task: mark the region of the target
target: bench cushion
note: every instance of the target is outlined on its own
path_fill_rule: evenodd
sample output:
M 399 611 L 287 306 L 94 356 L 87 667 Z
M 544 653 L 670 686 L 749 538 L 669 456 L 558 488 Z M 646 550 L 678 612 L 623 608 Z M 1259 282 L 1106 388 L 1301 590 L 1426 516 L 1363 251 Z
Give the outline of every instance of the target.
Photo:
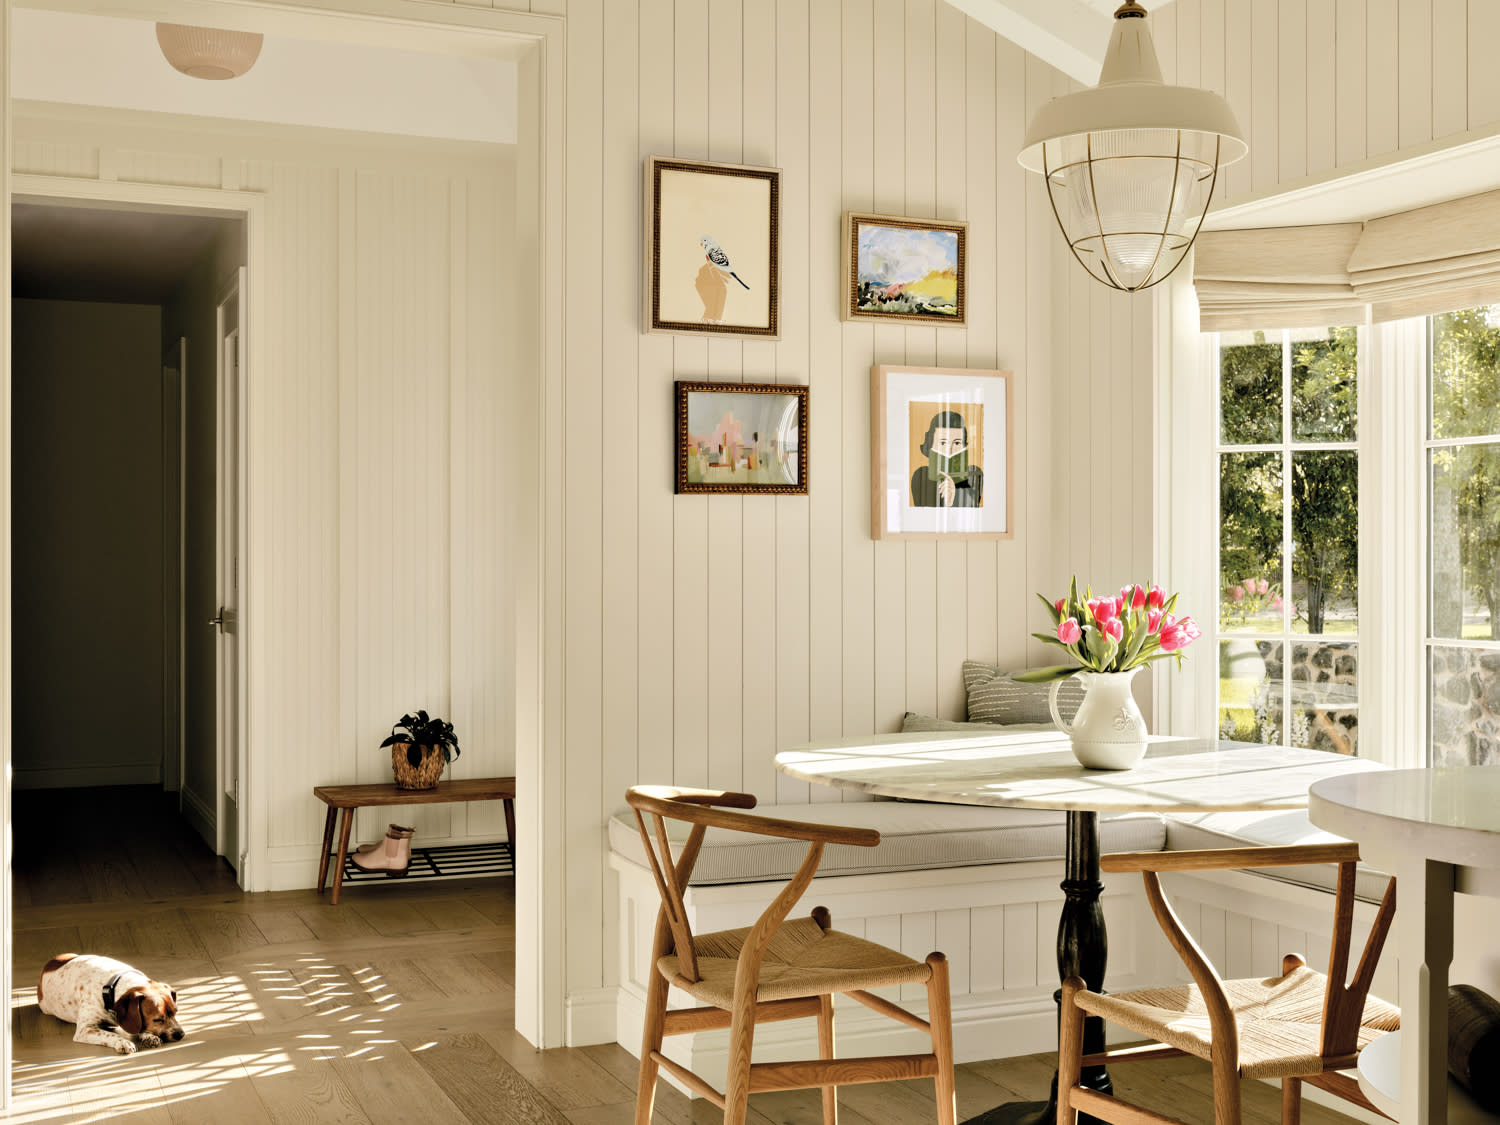
M 1058 728 L 1049 720 L 1044 723 L 1026 723 L 1000 724 L 987 722 L 951 720 L 908 712 L 904 715 L 901 729 L 902 733 L 959 730 L 997 733 L 1036 732 L 1052 732 Z
M 1221 812 L 1197 814 L 1173 814 L 1165 817 L 1166 849 L 1175 851 L 1219 848 L 1345 842 L 1342 838 L 1312 826 L 1304 809 L 1279 811 Z M 1290 883 L 1331 892 L 1336 888 L 1337 866 L 1332 863 L 1304 866 L 1251 869 L 1254 873 Z M 1356 897 L 1369 902 L 1379 902 L 1386 890 L 1389 877 L 1360 863 L 1356 873 Z
M 874 849 L 836 844 L 825 848 L 819 876 L 857 875 L 1060 858 L 1064 853 L 1065 814 L 1058 812 L 918 802 L 877 801 L 799 805 L 762 805 L 752 812 L 780 819 L 878 829 L 883 839 Z M 787 880 L 793 875 L 807 853 L 806 842 L 712 829 L 708 830 L 691 882 L 692 886 Z M 1161 817 L 1147 812 L 1099 818 L 1103 851 L 1160 850 L 1166 839 Z M 649 866 L 632 811 L 627 810 L 612 817 L 608 828 L 611 847 L 617 854 L 642 867 Z M 668 836 L 675 847 L 686 840 L 690 825 L 668 820 Z

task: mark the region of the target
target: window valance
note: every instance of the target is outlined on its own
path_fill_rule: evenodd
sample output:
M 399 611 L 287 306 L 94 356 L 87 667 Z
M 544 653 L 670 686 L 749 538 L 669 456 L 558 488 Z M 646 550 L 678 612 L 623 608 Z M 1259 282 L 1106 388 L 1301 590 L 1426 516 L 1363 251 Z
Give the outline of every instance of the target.
M 1273 327 L 1311 327 L 1364 320 L 1364 306 L 1370 304 L 1374 320 L 1390 320 L 1500 301 L 1500 190 L 1357 223 L 1201 232 L 1195 248 L 1194 277 L 1204 332 Z

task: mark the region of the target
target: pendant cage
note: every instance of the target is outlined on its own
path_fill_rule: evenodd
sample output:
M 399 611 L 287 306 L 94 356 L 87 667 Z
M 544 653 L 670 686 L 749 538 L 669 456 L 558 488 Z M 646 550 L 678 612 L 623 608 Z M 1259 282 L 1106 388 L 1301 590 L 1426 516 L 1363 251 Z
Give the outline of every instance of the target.
M 1184 260 L 1211 201 L 1221 157 L 1221 139 L 1218 134 L 1176 129 L 1128 129 L 1087 133 L 1048 140 L 1042 147 L 1044 179 L 1057 221 L 1075 258 L 1096 280 L 1119 291 L 1134 292 L 1154 286 L 1169 277 Z

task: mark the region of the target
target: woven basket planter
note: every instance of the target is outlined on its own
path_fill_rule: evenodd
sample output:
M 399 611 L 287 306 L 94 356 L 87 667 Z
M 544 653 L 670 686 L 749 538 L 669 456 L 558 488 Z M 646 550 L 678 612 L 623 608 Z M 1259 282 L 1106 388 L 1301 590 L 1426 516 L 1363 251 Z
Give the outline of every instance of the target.
M 441 748 L 428 746 L 416 746 L 410 743 L 394 743 L 391 747 L 391 756 L 396 788 L 414 790 L 431 789 L 436 787 L 445 764 Z

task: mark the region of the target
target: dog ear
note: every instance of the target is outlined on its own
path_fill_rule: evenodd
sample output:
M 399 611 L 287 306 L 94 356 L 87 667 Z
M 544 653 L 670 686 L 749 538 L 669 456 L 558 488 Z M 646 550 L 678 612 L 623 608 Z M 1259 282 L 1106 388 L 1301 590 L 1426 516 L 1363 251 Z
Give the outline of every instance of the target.
M 124 997 L 118 999 L 114 1009 L 121 1029 L 131 1035 L 139 1035 L 144 1031 L 145 1021 L 143 1008 L 145 996 L 140 988 L 130 990 Z
M 173 1017 L 177 1008 L 177 994 L 175 989 L 169 990 L 163 1004 L 164 1014 L 169 1018 Z

